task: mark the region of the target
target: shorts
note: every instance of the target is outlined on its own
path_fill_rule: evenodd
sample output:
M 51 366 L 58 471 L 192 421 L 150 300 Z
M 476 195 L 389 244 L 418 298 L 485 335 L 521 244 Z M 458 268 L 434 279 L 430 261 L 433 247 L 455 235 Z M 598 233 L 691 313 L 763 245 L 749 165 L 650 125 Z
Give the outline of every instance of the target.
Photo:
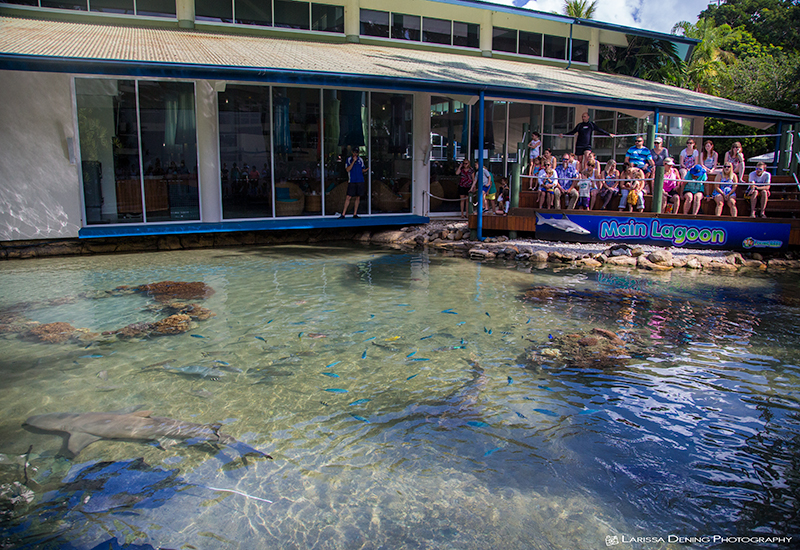
M 577 204 L 579 207 L 583 207 L 588 209 L 590 204 L 590 197 L 579 197 Z
M 487 200 L 495 200 L 496 197 L 496 193 L 485 193 L 484 196 Z
M 461 197 L 465 197 L 469 196 L 470 191 L 470 187 L 465 187 L 459 186 L 458 188 L 459 196 Z
M 576 151 L 575 152 L 576 156 L 580 157 L 583 156 L 586 151 L 591 151 L 593 147 L 589 146 L 579 146 L 581 147 L 576 147 Z
M 350 182 L 352 183 L 348 183 L 347 192 L 347 196 L 354 197 L 360 197 L 364 195 L 365 191 L 365 182 L 358 182 L 354 183 Z
M 750 197 L 754 196 L 757 192 L 755 188 L 756 187 L 751 187 L 746 190 L 745 196 Z M 770 196 L 770 191 L 771 190 L 768 189 L 764 190 L 758 191 L 759 194 L 762 191 L 766 193 L 767 198 L 771 197 Z

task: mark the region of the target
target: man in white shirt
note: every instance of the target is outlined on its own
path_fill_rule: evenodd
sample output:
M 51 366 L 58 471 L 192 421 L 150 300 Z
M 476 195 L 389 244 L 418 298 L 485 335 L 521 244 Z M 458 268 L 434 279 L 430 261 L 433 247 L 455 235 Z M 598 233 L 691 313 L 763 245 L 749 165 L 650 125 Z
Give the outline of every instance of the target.
M 756 217 L 757 204 L 760 196 L 761 198 L 761 206 L 759 216 L 763 218 L 766 217 L 765 210 L 770 194 L 771 174 L 765 170 L 767 164 L 763 162 L 757 162 L 757 169 L 749 174 L 748 178 L 749 186 L 745 195 L 750 200 L 751 206 L 751 217 Z

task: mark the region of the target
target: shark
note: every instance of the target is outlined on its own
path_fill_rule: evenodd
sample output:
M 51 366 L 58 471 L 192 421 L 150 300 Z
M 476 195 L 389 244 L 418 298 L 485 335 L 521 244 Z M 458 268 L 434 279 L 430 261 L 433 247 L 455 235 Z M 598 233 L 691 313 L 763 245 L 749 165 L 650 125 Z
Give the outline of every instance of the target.
M 536 213 L 537 225 L 547 224 L 555 228 L 566 232 L 584 235 L 591 233 L 587 230 L 569 219 L 565 213 L 562 219 L 548 218 L 543 217 L 540 213 Z
M 163 447 L 171 445 L 182 440 L 190 443 L 207 442 L 223 445 L 235 450 L 243 457 L 250 455 L 255 455 L 272 460 L 271 456 L 235 439 L 229 435 L 221 433 L 219 424 L 205 425 L 164 417 L 152 416 L 152 411 L 140 410 L 142 406 L 118 411 L 75 413 L 66 412 L 37 415 L 29 417 L 22 426 L 30 431 L 37 432 L 65 434 L 65 446 L 68 456 L 75 457 L 90 444 L 101 440 L 156 441 Z

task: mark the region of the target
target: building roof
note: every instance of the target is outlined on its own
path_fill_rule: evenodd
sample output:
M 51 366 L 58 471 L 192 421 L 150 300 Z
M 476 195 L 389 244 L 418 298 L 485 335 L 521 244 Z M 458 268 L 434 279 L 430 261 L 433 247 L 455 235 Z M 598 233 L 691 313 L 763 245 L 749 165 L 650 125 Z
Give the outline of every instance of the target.
M 124 76 L 203 79 L 429 92 L 433 94 L 474 96 L 482 92 L 489 98 L 562 104 L 574 104 L 625 110 L 653 111 L 682 115 L 709 116 L 746 121 L 800 121 L 800 117 L 639 79 L 580 69 L 568 69 L 524 61 L 464 55 L 458 51 L 411 49 L 391 46 L 325 42 L 183 30 L 0 17 L 0 69 L 43 71 Z

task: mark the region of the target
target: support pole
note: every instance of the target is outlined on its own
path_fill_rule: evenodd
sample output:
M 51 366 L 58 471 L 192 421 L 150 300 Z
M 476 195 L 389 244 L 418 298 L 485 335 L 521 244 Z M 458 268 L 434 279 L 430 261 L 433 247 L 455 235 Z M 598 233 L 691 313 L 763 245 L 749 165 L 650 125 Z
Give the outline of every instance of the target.
M 478 240 L 485 240 L 482 234 L 483 226 L 483 211 L 484 195 L 483 188 L 484 178 L 483 174 L 484 162 L 483 156 L 484 146 L 484 125 L 485 111 L 484 91 L 481 91 L 479 96 L 478 139 L 478 155 L 479 159 L 478 174 L 478 197 L 477 230 L 477 236 Z
M 775 146 L 773 164 L 773 175 L 778 175 L 779 162 L 780 158 L 781 148 L 781 140 L 783 133 L 783 125 L 782 121 L 778 121 L 778 126 L 777 133 L 778 135 L 775 140 Z
M 655 168 L 652 194 L 653 198 L 651 208 L 651 212 L 660 214 L 663 194 L 663 187 L 664 167 L 660 166 Z M 654 144 L 656 129 L 656 124 L 647 124 L 646 129 L 646 146 L 650 149 L 654 148 Z M 656 120 L 658 116 L 656 112 Z
M 512 164 L 511 171 L 510 194 L 510 208 L 519 208 L 520 176 L 522 166 L 520 162 L 516 163 Z M 509 238 L 514 240 L 517 236 L 516 231 L 509 231 Z M 518 160 L 520 160 L 519 155 L 518 156 Z

